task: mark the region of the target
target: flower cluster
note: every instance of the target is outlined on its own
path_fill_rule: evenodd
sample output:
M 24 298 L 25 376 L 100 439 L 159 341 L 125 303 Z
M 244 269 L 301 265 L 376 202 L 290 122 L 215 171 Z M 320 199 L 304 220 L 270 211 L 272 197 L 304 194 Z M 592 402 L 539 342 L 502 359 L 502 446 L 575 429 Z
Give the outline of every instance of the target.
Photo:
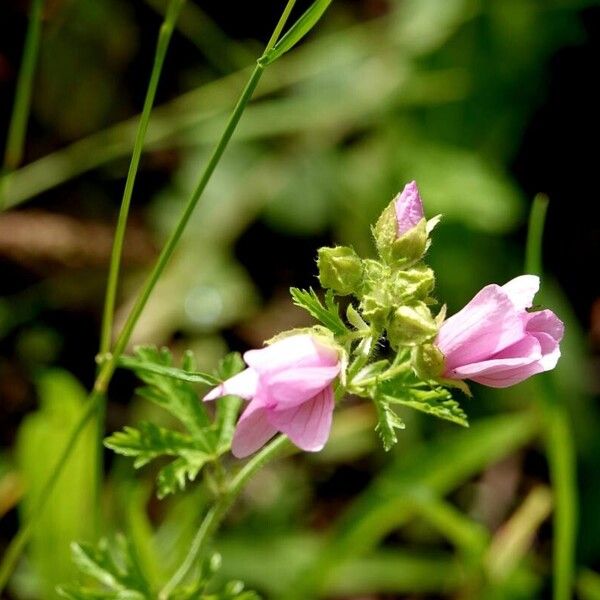
M 450 397 L 447 386 L 457 386 L 468 392 L 467 386 L 459 380 L 470 380 L 492 387 L 507 387 L 555 367 L 559 357 L 564 325 L 551 310 L 532 310 L 533 299 L 539 287 L 539 277 L 522 274 L 503 286 L 487 285 L 458 313 L 445 319 L 445 306 L 433 314 L 435 274 L 423 261 L 438 217 L 426 221 L 417 183 L 411 182 L 385 209 L 373 229 L 378 259 L 361 259 L 351 247 L 321 248 L 318 253 L 319 280 L 328 293 L 325 307 L 314 294 L 296 297 L 296 301 L 322 322 L 311 330 L 285 333 L 263 349 L 246 352 L 243 359 L 249 368 L 222 383 L 205 396 L 205 401 L 232 394 L 250 401 L 238 422 L 232 445 L 233 454 L 241 458 L 254 452 L 280 431 L 305 451 L 319 451 L 328 439 L 336 397 L 342 397 L 345 391 L 373 400 L 379 416 L 378 430 L 387 449 L 396 441 L 394 429 L 404 426 L 390 405 L 400 404 L 463 424 L 467 421 L 459 405 Z M 347 311 L 348 326 L 341 320 L 334 295 L 351 297 Z M 386 340 L 390 350 L 385 357 L 375 355 Z

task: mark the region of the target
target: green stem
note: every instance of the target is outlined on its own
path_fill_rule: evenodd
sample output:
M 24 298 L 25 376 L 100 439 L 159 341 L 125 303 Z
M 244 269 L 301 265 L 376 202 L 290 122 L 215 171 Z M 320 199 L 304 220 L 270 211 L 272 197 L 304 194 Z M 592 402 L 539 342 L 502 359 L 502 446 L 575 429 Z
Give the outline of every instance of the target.
M 167 600 L 172 592 L 186 576 L 199 557 L 206 543 L 213 535 L 249 479 L 268 462 L 277 457 L 286 446 L 288 440 L 286 436 L 280 435 L 249 461 L 242 469 L 233 480 L 227 491 L 210 509 L 205 516 L 185 558 L 181 565 L 159 593 L 158 600 Z
M 540 390 L 538 394 L 545 423 L 544 432 L 546 451 L 553 489 L 555 510 L 553 516 L 554 531 L 553 564 L 554 581 L 553 592 L 553 600 L 567 600 L 571 599 L 574 580 L 577 525 L 577 504 L 576 457 L 568 412 L 552 382 L 550 374 L 539 375 Z M 544 225 L 549 201 L 547 196 L 539 194 L 534 199 L 530 215 L 526 251 L 525 272 L 540 275 L 542 271 L 542 244 Z
M 66 466 L 67 461 L 75 447 L 81 434 L 100 406 L 103 406 L 104 399 L 101 394 L 94 393 L 89 400 L 78 422 L 72 432 L 49 478 L 43 488 L 38 500 L 27 516 L 25 524 L 11 541 L 2 559 L 0 566 L 0 595 L 4 589 L 28 540 L 36 525 L 42 513 L 47 501 Z
M 110 352 L 112 326 L 113 328 L 114 311 L 123 246 L 128 216 L 136 177 L 138 170 L 151 113 L 163 65 L 175 24 L 185 0 L 171 0 L 164 21 L 161 26 L 158 38 L 152 70 L 137 131 L 135 142 L 123 193 L 113 244 L 105 300 L 101 332 L 100 353 Z
M 20 531 L 11 543 L 0 565 L 0 594 L 4 588 L 32 532 L 34 523 L 43 511 L 48 496 L 52 491 L 68 457 L 88 420 L 103 403 L 108 385 L 116 367 L 117 363 L 129 340 L 134 327 L 152 291 L 174 250 L 197 203 L 232 136 L 246 106 L 250 100 L 253 92 L 264 70 L 264 66 L 257 64 L 229 120 L 220 140 L 217 144 L 201 177 L 197 187 L 185 208 L 179 222 L 160 255 L 158 260 L 136 302 L 117 341 L 110 359 L 101 366 L 89 399 L 88 413 L 83 414 L 73 431 L 70 439 L 57 465 L 50 475 L 39 503 L 31 514 L 27 526 Z M 267 53 L 276 42 L 296 1 L 289 0 L 271 38 L 268 43 L 263 54 Z
M 111 358 L 102 366 L 95 385 L 95 389 L 105 391 L 117 365 L 118 359 L 124 351 L 128 343 L 139 318 L 155 286 L 172 256 L 177 245 L 180 240 L 192 214 L 225 150 L 258 83 L 265 69 L 259 59 L 229 119 L 225 129 L 210 158 L 191 197 L 189 198 L 178 223 L 162 250 L 155 265 L 147 279 L 130 312 L 116 343 Z M 263 56 L 270 50 L 277 40 L 294 5 L 296 0 L 289 0 L 279 21 L 264 51 Z
M 4 187 L 6 178 L 10 172 L 20 165 L 23 157 L 28 117 L 30 111 L 33 82 L 39 49 L 41 33 L 41 28 L 44 0 L 32 0 L 29 22 L 25 41 L 23 57 L 18 77 L 14 102 L 8 132 L 4 156 L 2 174 L 0 174 L 0 208 L 4 203 Z
M 175 25 L 185 0 L 170 0 L 164 21 L 160 27 L 152 69 L 140 118 L 122 198 L 112 248 L 105 297 L 101 330 L 100 353 L 109 352 L 111 343 L 116 299 L 123 247 L 132 196 L 150 118 L 163 65 Z M 102 405 L 97 412 L 96 424 L 97 452 L 95 493 L 96 501 L 95 505 L 99 508 L 103 468 L 103 449 L 102 445 L 106 407 Z M 100 521 L 99 509 L 96 518 L 98 532 Z

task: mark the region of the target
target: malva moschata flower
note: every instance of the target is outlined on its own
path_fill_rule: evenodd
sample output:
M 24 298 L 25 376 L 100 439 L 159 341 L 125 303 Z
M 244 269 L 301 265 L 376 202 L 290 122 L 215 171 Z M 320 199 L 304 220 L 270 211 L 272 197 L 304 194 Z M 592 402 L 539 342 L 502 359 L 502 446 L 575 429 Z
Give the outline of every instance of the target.
M 278 432 L 286 434 L 294 444 L 305 451 L 320 451 L 329 437 L 334 406 L 333 380 L 338 376 L 341 367 L 338 349 L 317 335 L 300 334 L 287 337 L 261 349 L 245 352 L 244 359 L 248 368 L 224 382 L 206 395 L 203 400 L 212 400 L 225 395 L 235 395 L 250 401 L 237 423 L 232 443 L 232 453 L 240 459 L 254 453 Z
M 436 341 L 437 346 L 444 356 L 444 377 L 452 379 L 469 379 L 487 386 L 501 388 L 516 384 L 531 376 L 554 368 L 560 356 L 559 344 L 565 330 L 562 321 L 550 310 L 528 311 L 539 288 L 539 277 L 532 275 L 524 275 L 511 280 L 503 286 L 493 284 L 485 287 L 460 311 L 446 320 L 441 326 Z

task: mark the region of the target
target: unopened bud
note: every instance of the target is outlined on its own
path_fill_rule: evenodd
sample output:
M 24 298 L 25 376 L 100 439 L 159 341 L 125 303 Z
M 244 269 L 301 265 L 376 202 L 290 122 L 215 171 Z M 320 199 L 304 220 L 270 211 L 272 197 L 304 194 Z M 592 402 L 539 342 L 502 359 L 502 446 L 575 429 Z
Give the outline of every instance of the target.
M 432 340 L 437 334 L 438 328 L 429 308 L 424 302 L 417 302 L 416 304 L 401 306 L 395 309 L 390 318 L 387 330 L 388 339 L 393 348 L 397 348 L 401 346 L 416 346 Z
M 352 248 L 342 246 L 338 246 L 333 248 L 326 247 L 319 249 L 318 256 L 319 279 L 322 287 L 332 290 L 340 295 L 348 295 L 356 292 L 360 286 L 363 276 L 363 270 L 362 261 Z

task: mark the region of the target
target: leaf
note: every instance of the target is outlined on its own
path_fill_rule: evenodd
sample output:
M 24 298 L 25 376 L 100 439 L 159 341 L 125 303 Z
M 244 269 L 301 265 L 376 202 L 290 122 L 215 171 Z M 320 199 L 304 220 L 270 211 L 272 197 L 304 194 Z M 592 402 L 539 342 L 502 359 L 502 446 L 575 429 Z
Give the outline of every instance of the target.
M 180 369 L 171 367 L 163 366 L 154 362 L 149 362 L 130 356 L 121 356 L 118 361 L 118 366 L 132 370 L 138 374 L 145 372 L 156 374 L 191 383 L 198 383 L 210 385 L 215 385 L 219 383 L 219 379 L 209 374 L 201 372 L 190 372 L 190 369 Z M 185 358 L 189 358 L 188 354 Z
M 175 379 L 161 371 L 161 369 L 149 370 L 147 365 L 152 364 L 156 367 L 165 367 L 170 368 L 172 364 L 172 354 L 165 348 L 159 350 L 153 346 L 137 347 L 135 352 L 138 359 L 145 365 L 143 369 L 133 369 L 137 376 L 148 385 L 137 391 L 141 396 L 161 406 L 182 422 L 191 433 L 197 436 L 206 436 L 211 423 L 203 404 L 199 401 L 195 391 L 188 382 Z
M 86 586 L 80 586 L 72 584 L 60 586 L 57 591 L 61 596 L 75 600 L 107 599 L 122 600 L 145 600 L 151 598 L 151 591 L 140 570 L 130 543 L 122 536 L 117 536 L 112 547 L 106 538 L 101 539 L 97 546 L 86 543 L 72 543 L 71 548 L 73 561 L 81 573 L 97 582 L 99 589 Z
M 378 417 L 378 423 L 375 430 L 379 435 L 383 443 L 385 451 L 389 451 L 397 442 L 396 429 L 405 429 L 405 424 L 401 419 L 391 408 L 386 398 L 377 398 L 375 401 Z
M 332 0 L 316 0 L 307 10 L 290 28 L 268 53 L 259 59 L 260 64 L 267 66 L 273 62 L 296 45 L 316 24 L 320 19 L 328 7 Z
M 311 287 L 308 291 L 297 288 L 289 288 L 294 304 L 306 310 L 310 314 L 324 325 L 335 335 L 344 335 L 350 332 L 342 320 L 339 315 L 339 308 L 334 299 L 333 293 L 329 290 L 326 294 L 325 299 L 325 307 Z
M 378 391 L 388 403 L 395 404 L 400 404 L 414 409 L 463 426 L 468 428 L 468 420 L 467 416 L 457 401 L 453 399 L 451 394 L 447 389 L 440 387 L 436 387 L 429 389 L 421 389 L 413 387 L 406 387 L 402 389 L 394 390 L 394 393 L 390 395 L 385 392 L 387 382 L 383 382 L 379 387 Z
M 156 425 L 150 422 L 143 422 L 139 424 L 139 429 L 127 426 L 121 431 L 117 432 L 105 439 L 104 445 L 121 455 L 135 457 L 134 468 L 140 468 L 159 456 L 185 456 L 196 462 L 202 457 L 206 462 L 210 456 L 210 448 L 205 445 L 203 438 L 195 439 L 188 435 L 162 427 Z
M 154 347 L 141 347 L 136 349 L 134 372 L 148 385 L 138 390 L 139 395 L 165 409 L 180 421 L 187 431 L 183 432 L 144 422 L 135 427 L 127 427 L 105 439 L 105 445 L 117 453 L 134 458 L 134 467 L 139 468 L 160 457 L 175 457 L 172 461 L 160 469 L 157 476 L 157 494 L 159 498 L 184 489 L 189 481 L 193 481 L 206 463 L 215 459 L 229 447 L 220 443 L 220 430 L 216 431 L 203 404 L 189 382 L 172 376 L 173 371 L 184 373 L 196 368 L 194 357 L 190 352 L 186 352 L 181 370 L 172 368 L 172 354 L 166 349 L 159 350 Z M 239 360 L 230 357 L 224 369 L 232 369 L 234 364 L 239 366 Z M 220 381 L 209 374 L 210 381 Z
M 39 582 L 39 596 L 47 600 L 56 598 L 55 588 L 58 584 L 73 579 L 75 570 L 70 560 L 69 544 L 73 539 L 88 538 L 93 532 L 92 514 L 94 503 L 94 474 L 97 452 L 94 428 L 91 423 L 85 428 L 66 463 L 62 474 L 47 501 L 45 511 L 37 521 L 29 543 L 27 556 L 30 569 L 30 576 Z M 40 405 L 38 409 L 25 417 L 18 430 L 16 450 L 16 464 L 25 493 L 20 509 L 21 521 L 26 527 L 31 508 L 39 502 L 41 494 L 46 494 L 45 487 L 49 472 L 55 467 L 73 428 L 79 420 L 86 404 L 86 390 L 70 373 L 56 368 L 41 371 L 36 379 L 36 386 Z

